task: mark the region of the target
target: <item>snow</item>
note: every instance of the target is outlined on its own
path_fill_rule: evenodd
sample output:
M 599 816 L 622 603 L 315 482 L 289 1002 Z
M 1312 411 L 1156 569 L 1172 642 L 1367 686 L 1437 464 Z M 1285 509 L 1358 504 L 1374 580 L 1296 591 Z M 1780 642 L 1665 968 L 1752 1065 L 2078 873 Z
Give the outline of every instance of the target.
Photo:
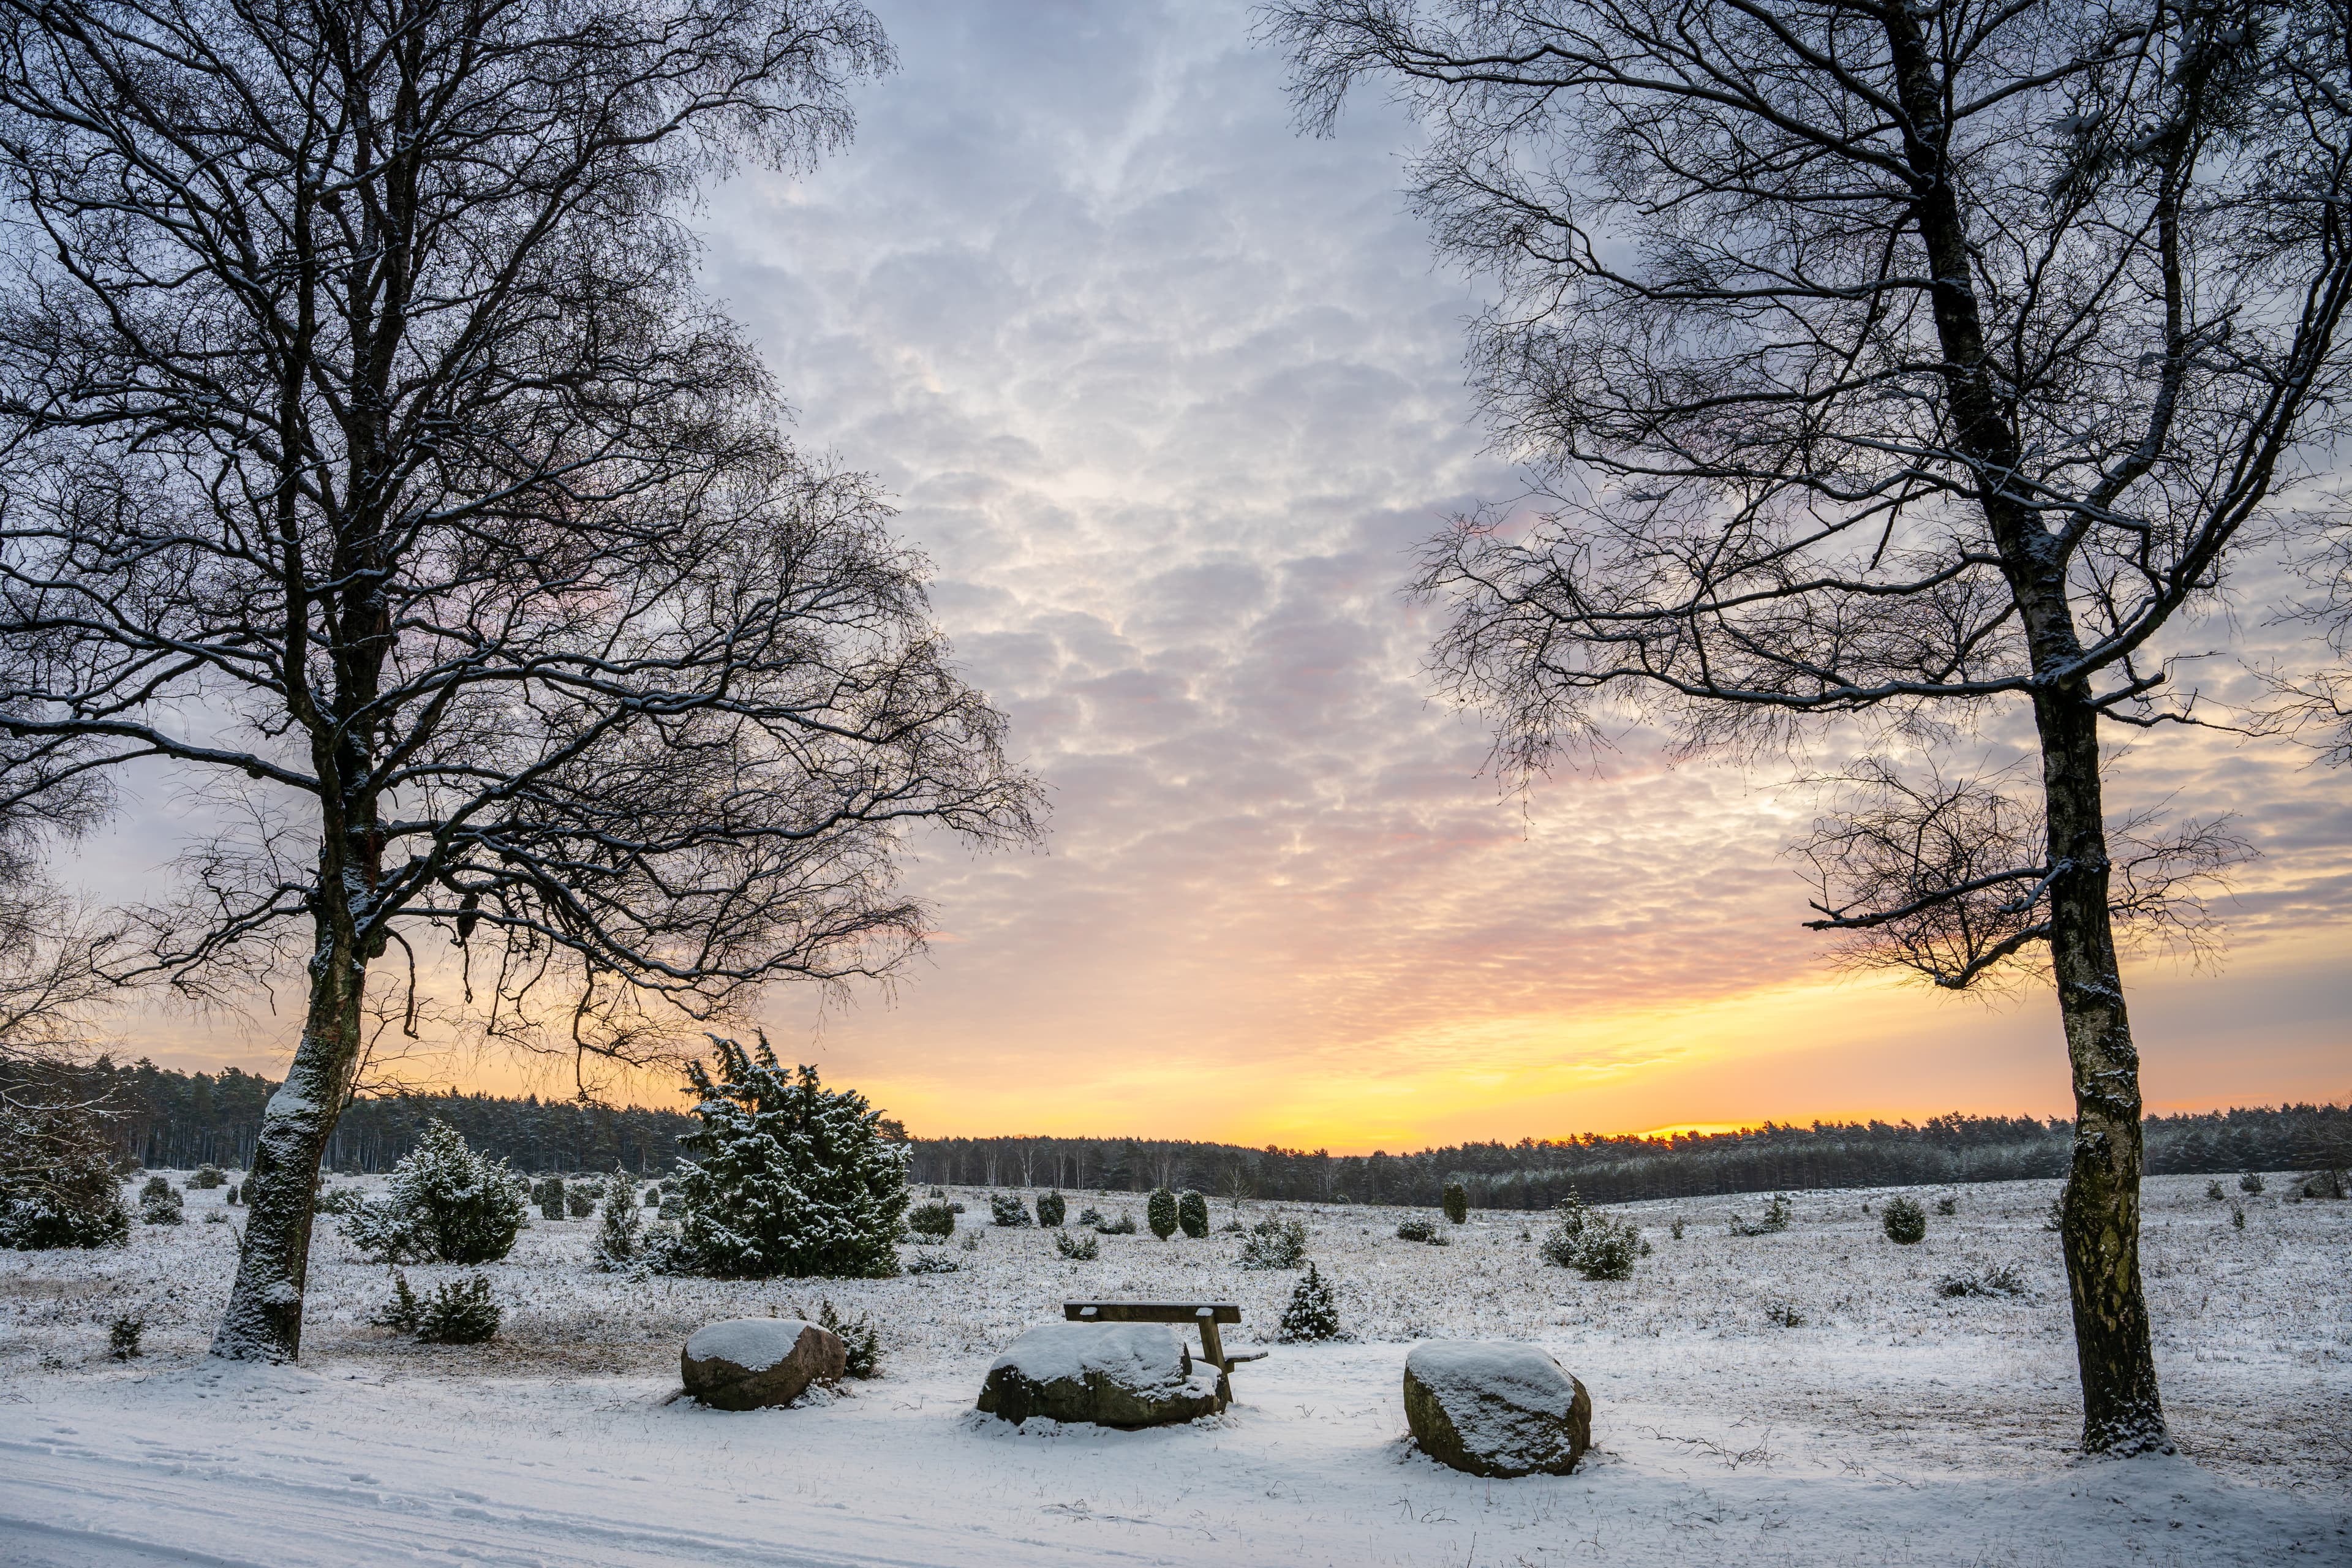
M 1097 1372 L 1127 1387 L 1143 1389 L 1181 1384 L 1187 1375 L 1188 1352 L 1178 1342 L 1172 1329 L 1167 1325 L 1058 1322 L 1030 1329 L 992 1362 L 990 1371 L 1011 1366 L 1036 1383 L 1082 1380 L 1089 1371 Z
M 1270 1339 L 1297 1274 L 1239 1269 L 1240 1237 L 1104 1237 L 1099 1262 L 1058 1259 L 1049 1232 L 987 1229 L 961 1273 L 882 1280 L 731 1282 L 634 1279 L 593 1268 L 593 1219 L 533 1224 L 509 1261 L 486 1268 L 509 1315 L 500 1338 L 478 1348 L 422 1346 L 366 1323 L 390 1287 L 321 1223 L 300 1368 L 224 1367 L 201 1358 L 235 1268 L 235 1226 L 201 1223 L 222 1193 L 188 1191 L 189 1225 L 136 1227 L 128 1249 L 0 1256 L 0 1563 L 42 1565 L 488 1560 L 556 1564 L 1974 1564 L 2352 1563 L 2352 1204 L 2249 1200 L 2242 1232 L 2195 1176 L 2148 1184 L 2145 1258 L 2167 1405 L 2182 1457 L 2108 1462 L 2077 1458 L 2074 1357 L 2055 1238 L 2041 1227 L 2054 1183 L 1964 1187 L 1919 1247 L 1895 1248 L 1860 1206 L 1887 1193 L 1800 1193 L 1787 1234 L 1731 1238 L 1724 1220 L 1757 1197 L 1616 1206 L 1655 1247 L 1628 1282 L 1590 1282 L 1535 1259 L 1541 1216 L 1476 1213 L 1444 1249 L 1394 1240 L 1397 1209 L 1251 1205 L 1303 1219 L 1355 1343 L 1285 1345 L 1234 1372 L 1234 1405 L 1200 1423 L 1133 1432 L 972 1417 L 989 1363 L 1070 1298 L 1236 1300 L 1231 1348 Z M 1526 1341 L 1558 1357 L 1591 1392 L 1594 1447 L 1574 1476 L 1486 1480 L 1436 1467 L 1405 1442 L 1400 1375 L 1414 1342 Z M 713 1321 L 814 1310 L 821 1298 L 883 1326 L 884 1375 L 822 1404 L 730 1415 L 675 1398 L 680 1342 Z M 1942 1298 L 1938 1279 L 2005 1262 L 2025 1278 L 2021 1299 Z M 145 1358 L 108 1361 L 106 1324 L 124 1311 L 146 1318 Z M 1140 1212 L 1140 1198 L 1072 1193 L 1072 1205 Z M 411 1268 L 418 1289 L 468 1269 Z
M 766 1371 L 789 1356 L 810 1324 L 799 1319 L 738 1318 L 708 1324 L 695 1331 L 686 1342 L 685 1354 L 697 1362 L 717 1359 L 752 1373 Z

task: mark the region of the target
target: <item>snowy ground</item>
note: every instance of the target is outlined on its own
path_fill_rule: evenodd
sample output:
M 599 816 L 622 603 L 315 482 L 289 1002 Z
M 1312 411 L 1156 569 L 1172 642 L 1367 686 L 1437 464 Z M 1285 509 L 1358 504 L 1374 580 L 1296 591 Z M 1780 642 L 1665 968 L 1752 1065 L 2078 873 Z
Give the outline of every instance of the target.
M 809 1287 L 616 1279 L 586 1268 L 593 1220 L 536 1225 L 492 1277 L 509 1314 L 500 1340 L 475 1349 L 415 1346 L 365 1323 L 388 1289 L 326 1226 L 314 1256 L 303 1368 L 226 1373 L 200 1359 L 235 1259 L 232 1225 L 203 1223 L 222 1194 L 189 1191 L 187 1226 L 138 1228 L 127 1251 L 0 1255 L 0 1563 L 271 1563 L 1349 1564 L 1793 1563 L 2352 1563 L 2352 1204 L 2248 1199 L 2243 1231 L 2188 1177 L 2150 1183 L 2146 1256 L 2168 1408 L 2185 1458 L 2121 1463 L 2076 1460 L 2074 1368 L 2055 1240 L 2041 1225 L 2053 1183 L 1964 1187 L 1919 1247 L 1895 1248 L 1861 1208 L 1885 1193 L 1799 1194 L 1790 1233 L 1737 1239 L 1725 1221 L 1759 1199 L 1628 1206 L 1657 1249 L 1626 1284 L 1590 1284 L 1536 1259 L 1533 1216 L 1477 1215 L 1443 1248 L 1395 1240 L 1402 1209 L 1297 1206 L 1358 1343 L 1284 1347 L 1235 1373 L 1238 1403 L 1219 1419 L 1148 1433 L 1009 1426 L 969 1414 L 989 1357 L 1069 1296 L 1238 1300 L 1237 1348 L 1271 1331 L 1296 1276 L 1239 1270 L 1238 1238 L 1104 1237 L 1097 1263 L 1058 1260 L 1048 1233 L 987 1229 L 957 1274 Z M 1596 1451 L 1576 1476 L 1487 1482 L 1438 1468 L 1403 1443 L 1400 1368 L 1414 1337 L 1527 1338 L 1549 1347 L 1592 1391 Z M 709 1319 L 813 1308 L 817 1294 L 885 1324 L 885 1375 L 831 1401 L 734 1415 L 672 1401 L 682 1338 Z M 1939 1278 L 2006 1261 L 2023 1275 L 2024 1300 L 1944 1299 Z M 125 1310 L 145 1317 L 147 1354 L 127 1365 L 106 1359 L 106 1324 Z M 1072 1194 L 1112 1212 L 1141 1202 Z

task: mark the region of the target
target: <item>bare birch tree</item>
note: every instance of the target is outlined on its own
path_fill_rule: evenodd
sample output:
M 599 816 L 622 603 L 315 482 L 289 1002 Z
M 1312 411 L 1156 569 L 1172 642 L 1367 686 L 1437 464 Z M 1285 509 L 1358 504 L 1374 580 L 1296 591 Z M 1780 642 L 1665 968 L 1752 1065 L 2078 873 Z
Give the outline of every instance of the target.
M 790 169 L 847 137 L 846 81 L 889 64 L 879 26 L 854 0 L 309 0 L 257 10 L 220 0 L 0 0 L 0 149 L 6 293 L 0 304 L 0 629 L 15 674 L 0 692 L 0 731 L 68 782 L 137 763 L 200 784 L 257 826 L 193 851 L 190 897 L 151 916 L 149 966 L 195 990 L 298 961 L 309 993 L 299 1045 L 261 1129 L 245 1247 L 215 1353 L 268 1360 L 297 1356 L 316 1170 L 361 1065 L 370 980 L 404 984 L 443 952 L 492 1032 L 636 1061 L 777 979 L 845 980 L 889 973 L 920 939 L 925 912 L 896 888 L 897 849 L 921 825 L 991 841 L 1034 832 L 1034 784 L 1001 755 L 1002 719 L 958 677 L 927 610 L 923 562 L 892 542 L 868 481 L 803 459 L 779 434 L 781 407 L 742 334 L 696 293 L 687 209 L 698 182 L 740 158 Z
M 2077 1123 L 2063 1226 L 2089 1449 L 2127 1453 L 2168 1447 L 2138 1263 L 2141 1097 L 2111 914 L 2120 886 L 2103 803 L 2102 730 L 2190 719 L 2193 699 L 2163 634 L 2222 587 L 2232 548 L 2299 472 L 2299 455 L 2342 430 L 2340 321 L 2352 290 L 2347 12 L 2340 0 L 1284 0 L 1263 12 L 1268 35 L 1289 52 L 1305 123 L 1326 128 L 1358 81 L 1384 84 L 1429 128 L 1412 190 L 1442 249 L 1496 279 L 1497 300 L 1473 330 L 1472 372 L 1499 443 L 1538 475 L 1543 516 L 1467 518 L 1432 546 L 1419 586 L 1452 611 L 1433 661 L 1449 689 L 1496 716 L 1500 760 L 1525 773 L 1587 754 L 1629 717 L 1662 725 L 1686 752 L 1801 747 L 1830 721 L 1868 720 L 1911 738 L 2026 711 L 2040 744 L 2039 801 L 1971 827 L 1942 888 L 1878 875 L 1858 837 L 1825 895 L 1824 928 L 1920 942 L 1958 984 L 2028 950 L 2047 957 L 2073 1070 Z M 1948 943 L 1973 898 L 1997 928 L 1987 945 Z

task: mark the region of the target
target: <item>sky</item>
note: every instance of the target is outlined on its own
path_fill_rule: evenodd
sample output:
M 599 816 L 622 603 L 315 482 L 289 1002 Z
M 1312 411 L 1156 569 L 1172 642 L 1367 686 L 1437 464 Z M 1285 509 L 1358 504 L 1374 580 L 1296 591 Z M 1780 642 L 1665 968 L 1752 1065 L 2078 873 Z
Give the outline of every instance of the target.
M 2066 1114 L 2071 1100 L 2054 1002 L 2042 990 L 1982 1000 L 1840 975 L 1823 963 L 1785 846 L 1812 811 L 1782 773 L 1664 763 L 1639 734 L 1594 773 L 1559 774 L 1522 795 L 1497 787 L 1478 720 L 1436 702 L 1422 667 L 1433 613 L 1400 596 L 1414 546 L 1465 508 L 1517 496 L 1523 481 L 1486 450 L 1461 372 L 1479 283 L 1439 266 L 1398 192 L 1413 128 L 1370 98 L 1326 141 L 1293 132 L 1277 58 L 1251 45 L 1246 8 L 1224 4 L 877 3 L 902 68 L 856 91 L 857 141 L 808 178 L 740 175 L 711 190 L 704 215 L 709 289 L 751 330 L 795 408 L 798 439 L 879 476 L 936 571 L 934 606 L 966 669 L 1011 719 L 1012 750 L 1046 783 L 1053 816 L 1038 849 L 974 857 L 950 841 L 918 844 L 908 879 L 938 917 L 929 952 L 895 986 L 837 1003 L 784 991 L 764 1011 L 776 1048 L 866 1092 L 919 1133 L 1141 1134 L 1354 1150 L 1485 1139 L 1965 1111 Z M 2242 873 L 2218 963 L 2137 959 L 2126 970 L 2151 1110 L 2352 1097 L 2351 780 L 2284 746 L 2179 733 L 2150 739 L 2116 764 L 2114 802 L 2232 811 L 2263 856 Z M 148 1011 L 126 1023 L 126 1044 L 169 1065 L 275 1070 L 291 1047 L 291 1016 L 196 1018 Z M 170 854 L 171 814 L 152 802 L 90 852 L 93 880 L 147 877 Z M 2231 621 L 2210 628 L 2255 659 L 2312 657 L 2264 620 L 2259 573 Z M 551 1086 L 515 1063 L 467 1059 L 450 1076 L 496 1089 Z

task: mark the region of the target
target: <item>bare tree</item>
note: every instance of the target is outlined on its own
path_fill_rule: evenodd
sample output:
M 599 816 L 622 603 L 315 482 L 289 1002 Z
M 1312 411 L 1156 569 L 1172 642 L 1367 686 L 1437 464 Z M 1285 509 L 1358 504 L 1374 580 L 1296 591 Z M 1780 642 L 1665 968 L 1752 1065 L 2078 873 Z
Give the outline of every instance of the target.
M 2138 1266 L 2141 1096 L 2111 916 L 2116 875 L 2102 795 L 2101 728 L 2194 719 L 2166 628 L 2221 589 L 2232 546 L 2342 421 L 2340 321 L 2352 289 L 2347 14 L 2341 0 L 1283 0 L 1263 13 L 1269 36 L 1290 52 L 1304 121 L 1327 128 L 1359 79 L 1385 83 L 1433 132 L 1412 186 L 1441 248 L 1496 279 L 1497 300 L 1474 329 L 1471 367 L 1498 442 L 1538 475 L 1539 517 L 1469 517 L 1433 545 L 1418 586 L 1452 609 L 1433 661 L 1450 690 L 1494 713 L 1499 761 L 1520 773 L 1591 756 L 1622 721 L 1656 723 L 1687 753 L 1801 748 L 1843 717 L 1912 743 L 2021 710 L 2039 741 L 2042 848 L 2026 849 L 2022 817 L 1993 823 L 2016 861 L 1974 847 L 1929 915 L 2010 889 L 1992 945 L 2047 955 L 2074 1073 L 2077 1123 L 2063 1227 L 2089 1449 L 2130 1452 L 2168 1446 Z M 1840 931 L 1890 931 L 1912 891 L 1874 872 L 1822 923 Z
M 305 0 L 263 12 L 217 0 L 0 0 L 0 145 L 9 284 L 0 312 L 0 635 L 20 676 L 0 689 L 0 733 L 67 761 L 57 783 L 143 761 L 207 789 L 247 824 L 191 851 L 190 897 L 149 915 L 149 967 L 199 993 L 300 964 L 308 996 L 299 1042 L 259 1135 L 249 1228 L 215 1353 L 273 1360 L 297 1356 L 315 1171 L 361 1066 L 369 984 L 429 987 L 439 964 L 495 1037 L 643 1063 L 779 978 L 835 983 L 890 973 L 920 939 L 925 912 L 895 887 L 896 849 L 920 825 L 988 840 L 1034 832 L 1034 784 L 1001 755 L 1002 719 L 958 677 L 927 610 L 923 562 L 894 543 L 868 481 L 803 460 L 779 433 L 780 405 L 741 333 L 696 293 L 686 209 L 698 180 L 740 157 L 797 166 L 849 134 L 845 81 L 889 63 L 880 28 L 854 0 Z

